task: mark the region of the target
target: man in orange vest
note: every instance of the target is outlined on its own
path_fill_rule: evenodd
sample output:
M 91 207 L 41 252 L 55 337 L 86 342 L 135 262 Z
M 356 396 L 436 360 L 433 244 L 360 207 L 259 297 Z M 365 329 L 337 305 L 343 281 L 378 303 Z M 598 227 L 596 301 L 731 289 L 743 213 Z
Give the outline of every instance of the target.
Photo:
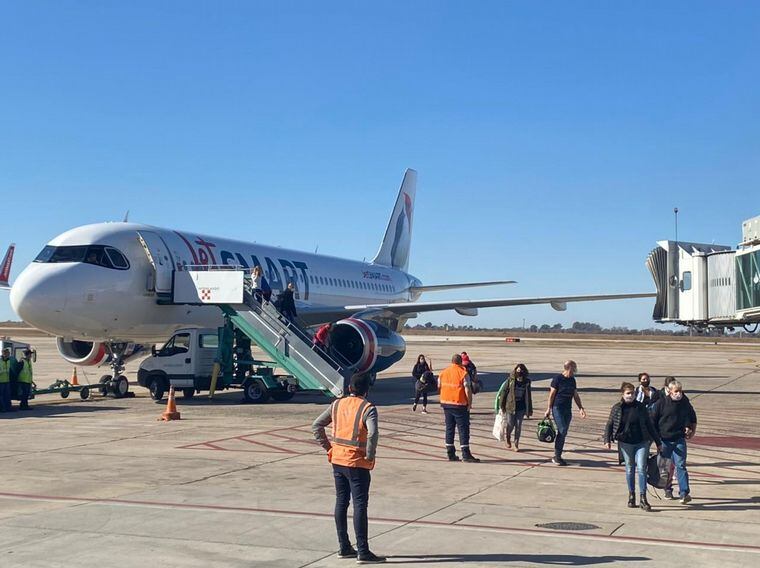
M 349 395 L 337 400 L 313 422 L 312 431 L 317 441 L 328 453 L 328 460 L 332 464 L 336 493 L 336 501 L 334 513 L 340 549 L 338 558 L 356 558 L 358 564 L 369 564 L 385 562 L 386 558 L 375 555 L 368 548 L 368 517 L 367 510 L 371 477 L 370 472 L 374 467 L 378 436 L 378 415 L 376 407 L 365 398 L 369 388 L 369 382 L 366 376 L 354 375 L 349 384 Z M 353 501 L 353 521 L 358 552 L 351 545 L 348 533 L 347 512 L 351 498 Z M 324 429 L 332 423 L 332 439 L 328 440 Z
M 438 384 L 440 392 L 440 403 L 443 409 L 445 417 L 445 443 L 449 461 L 461 461 L 456 453 L 454 443 L 455 429 L 458 429 L 463 462 L 477 463 L 481 461 L 474 457 L 470 451 L 469 445 L 470 429 L 470 409 L 472 405 L 472 391 L 468 371 L 463 367 L 461 355 L 455 354 L 452 358 L 452 364 L 440 373 L 438 380 Z

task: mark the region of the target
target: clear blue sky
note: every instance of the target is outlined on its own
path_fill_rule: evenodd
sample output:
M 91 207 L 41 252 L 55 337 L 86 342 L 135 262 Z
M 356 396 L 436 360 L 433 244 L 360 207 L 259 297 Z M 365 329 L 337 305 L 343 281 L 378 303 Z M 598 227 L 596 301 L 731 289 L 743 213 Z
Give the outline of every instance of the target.
M 18 242 L 15 276 L 55 234 L 84 223 L 120 219 L 128 208 L 131 220 L 257 241 L 360 259 L 374 256 L 405 167 L 417 168 L 419 177 L 411 271 L 427 283 L 506 278 L 519 280 L 517 287 L 427 296 L 440 298 L 643 291 L 654 289 L 643 261 L 657 239 L 673 238 L 673 205 L 680 208 L 679 238 L 734 245 L 739 241 L 741 220 L 760 213 L 760 4 L 753 2 L 314 2 L 17 1 L 0 3 L 0 245 Z M 547 307 L 487 309 L 475 320 L 442 313 L 419 319 L 492 325 L 593 321 L 606 325 L 650 326 L 651 300 L 607 304 L 577 304 L 560 314 Z M 14 318 L 6 294 L 0 296 L 0 320 Z

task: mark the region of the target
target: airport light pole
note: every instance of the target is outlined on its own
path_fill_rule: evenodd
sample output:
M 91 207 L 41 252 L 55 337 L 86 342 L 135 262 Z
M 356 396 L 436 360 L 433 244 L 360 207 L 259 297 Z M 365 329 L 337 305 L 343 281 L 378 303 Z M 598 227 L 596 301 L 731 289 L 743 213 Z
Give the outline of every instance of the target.
M 675 238 L 676 244 L 678 241 L 678 208 L 674 206 L 673 213 L 674 211 L 675 229 Z

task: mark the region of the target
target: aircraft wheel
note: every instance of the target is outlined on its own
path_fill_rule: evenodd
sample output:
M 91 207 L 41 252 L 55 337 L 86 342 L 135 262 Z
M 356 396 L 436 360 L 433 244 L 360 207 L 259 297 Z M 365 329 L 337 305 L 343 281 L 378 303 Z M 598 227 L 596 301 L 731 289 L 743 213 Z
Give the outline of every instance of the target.
M 251 403 L 264 403 L 268 401 L 270 397 L 269 390 L 261 379 L 250 379 L 244 383 L 243 388 L 245 401 Z
M 111 383 L 112 379 L 112 375 L 103 375 L 99 381 L 99 388 L 101 396 L 107 396 L 109 388 L 109 384 Z
M 115 398 L 121 398 L 125 397 L 129 389 L 129 384 L 127 378 L 123 375 L 119 375 L 112 383 L 112 387 Z

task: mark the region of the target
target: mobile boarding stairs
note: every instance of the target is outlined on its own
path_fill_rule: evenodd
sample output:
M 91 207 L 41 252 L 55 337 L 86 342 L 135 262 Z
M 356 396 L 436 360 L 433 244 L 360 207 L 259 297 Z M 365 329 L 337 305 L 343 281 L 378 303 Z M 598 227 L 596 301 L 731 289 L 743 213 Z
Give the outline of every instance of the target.
M 310 335 L 281 315 L 271 302 L 263 300 L 244 303 L 244 271 L 235 267 L 204 266 L 173 272 L 171 304 L 216 305 L 222 310 L 226 323 L 246 336 L 269 356 L 277 365 L 296 379 L 300 390 L 318 390 L 329 396 L 338 397 L 343 395 L 344 389 L 354 370 L 348 365 L 338 361 L 335 354 L 329 354 L 314 344 Z

